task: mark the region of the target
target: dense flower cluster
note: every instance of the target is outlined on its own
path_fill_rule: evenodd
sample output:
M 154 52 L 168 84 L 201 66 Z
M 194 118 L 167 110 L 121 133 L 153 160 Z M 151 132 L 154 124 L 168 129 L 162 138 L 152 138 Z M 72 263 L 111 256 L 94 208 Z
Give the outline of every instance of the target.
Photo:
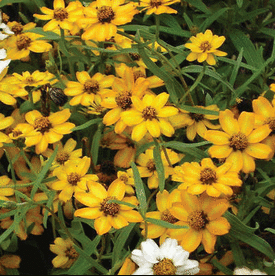
M 61 274 L 73 274 L 79 268 L 88 273 L 114 274 L 120 269 L 118 274 L 151 275 L 175 275 L 196 274 L 214 266 L 223 272 L 237 267 L 243 259 L 244 243 L 271 258 L 272 254 L 261 236 L 252 241 L 257 229 L 248 224 L 259 209 L 274 219 L 274 177 L 269 177 L 274 172 L 275 134 L 275 84 L 269 84 L 252 99 L 247 99 L 248 107 L 241 103 L 246 100 L 238 98 L 244 91 L 234 81 L 240 66 L 255 73 L 258 69 L 250 64 L 244 66 L 241 52 L 238 58 L 225 58 L 229 53 L 219 50 L 228 38 L 216 34 L 208 27 L 214 17 L 197 30 L 186 12 L 182 12 L 190 30 L 179 33 L 184 39 L 180 45 L 172 46 L 160 32 L 176 35 L 175 29 L 182 27 L 173 18 L 181 9 L 194 8 L 202 11 L 209 8 L 199 1 L 159 0 L 128 1 L 124 0 L 69 1 L 54 0 L 48 7 L 46 1 L 37 1 L 29 11 L 36 22 L 28 22 L 21 12 L 22 22 L 9 20 L 8 15 L 1 11 L 0 56 L 0 142 L 1 168 L 0 185 L 1 273 L 19 267 L 20 259 L 17 255 L 6 255 L 5 251 L 15 252 L 14 248 L 18 238 L 23 241 L 31 235 L 42 235 L 52 224 L 53 238 L 48 249 L 56 255 L 52 260 L 53 269 Z M 224 80 L 229 70 L 223 68 L 221 74 L 215 71 L 224 60 L 235 66 L 228 82 Z M 156 27 L 137 25 L 136 21 L 145 22 L 151 16 L 155 18 Z M 229 256 L 242 259 L 233 264 L 227 260 Z M 258 172 L 262 181 L 255 192 Z M 224 98 L 220 89 L 231 90 Z M 273 74 L 267 72 L 261 81 L 265 81 Z M 266 273 L 256 269 L 246 274 Z M 274 235 L 274 229 L 265 227 L 268 231 Z M 234 269 L 236 276 L 243 269 Z M 203 82 L 205 75 L 212 80 Z M 236 32 L 231 40 L 238 40 Z M 197 79 L 189 74 L 198 73 Z M 246 230 L 250 238 L 243 237 Z M 252 57 L 244 55 L 246 60 Z

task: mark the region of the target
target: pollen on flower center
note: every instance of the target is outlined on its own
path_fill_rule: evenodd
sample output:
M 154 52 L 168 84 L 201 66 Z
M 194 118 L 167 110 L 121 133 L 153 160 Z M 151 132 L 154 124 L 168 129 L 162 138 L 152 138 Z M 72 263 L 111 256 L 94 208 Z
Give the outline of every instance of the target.
M 144 110 L 143 108 L 142 115 L 145 120 L 152 120 L 157 118 L 156 113 L 156 112 L 155 108 L 151 107 L 152 106 L 147 106 Z
M 114 217 L 120 211 L 120 207 L 119 204 L 115 203 L 108 203 L 109 200 L 113 200 L 117 198 L 114 197 L 107 197 L 101 202 L 101 206 L 100 211 L 102 211 L 103 212 L 105 216 L 107 216 L 109 215 Z
M 126 184 L 128 181 L 128 177 L 126 175 L 122 175 L 118 178 Z
M 64 165 L 65 162 L 69 160 L 70 155 L 66 152 L 61 152 L 57 154 L 56 161 L 57 162 L 61 165 Z
M 160 0 L 152 0 L 150 1 L 150 5 L 153 9 L 155 7 L 158 8 L 161 4 L 162 6 L 162 1 Z
M 88 93 L 88 94 L 92 93 L 96 94 L 95 93 L 99 91 L 99 83 L 97 81 L 91 80 L 87 80 L 84 84 L 84 91 Z
M 154 161 L 153 160 L 149 160 L 149 161 L 146 165 L 147 169 L 151 172 L 155 171 L 156 170 L 156 166 Z
M 68 18 L 68 11 L 67 13 L 66 9 L 62 8 L 57 8 L 59 9 L 55 9 L 54 12 L 54 19 L 59 20 L 57 21 L 62 21 Z
M 207 216 L 205 215 L 203 211 L 193 211 L 188 217 L 187 221 L 190 227 L 197 231 L 204 229 L 206 225 L 208 222 Z
M 200 180 L 203 184 L 210 185 L 216 182 L 217 181 L 217 177 L 216 173 L 213 169 L 206 167 L 208 168 L 205 168 L 201 171 L 200 176 Z
M 18 38 L 16 43 L 18 50 L 27 49 L 30 45 L 32 41 L 28 36 L 24 35 L 20 35 Z
M 51 127 L 52 127 L 51 123 L 47 117 L 39 117 L 41 118 L 37 118 L 34 123 L 34 128 L 36 129 L 40 129 L 38 130 L 42 133 L 48 132 Z
M 80 181 L 81 177 L 78 173 L 73 172 L 67 176 L 67 180 L 72 186 L 76 186 L 79 181 Z
M 68 248 L 67 249 L 65 252 L 66 257 L 68 257 L 70 259 L 74 260 L 78 258 L 79 254 L 72 246 Z
M 202 42 L 200 46 L 200 49 L 204 52 L 211 50 L 212 47 L 210 43 L 208 42 L 210 41 L 204 41 L 206 42 Z
M 100 23 L 109 23 L 114 19 L 115 15 L 115 14 L 111 7 L 107 6 L 103 6 L 98 10 L 97 15 L 98 19 Z
M 264 122 L 269 125 L 269 128 L 273 131 L 271 132 L 275 131 L 275 117 L 270 117 Z
M 233 148 L 234 151 L 241 150 L 241 151 L 248 147 L 248 140 L 246 135 L 242 133 L 238 133 L 231 136 L 229 140 L 229 146 Z
M 117 97 L 115 99 L 118 106 L 125 110 L 131 107 L 132 103 L 131 97 L 131 93 L 128 92 L 128 93 L 121 94 Z
M 14 35 L 18 35 L 22 33 L 23 29 L 23 28 L 22 24 L 18 22 L 19 23 L 17 23 L 11 28 L 11 32 L 12 31 L 16 34 Z
M 161 215 L 161 220 L 174 224 L 175 223 L 179 220 L 173 216 L 169 210 L 166 210 L 162 212 Z
M 177 270 L 177 269 L 174 264 L 172 260 L 167 258 L 165 258 L 160 261 L 160 262 L 153 265 L 153 269 L 154 275 L 175 275 Z
M 197 122 L 202 121 L 204 119 L 204 115 L 202 114 L 193 113 L 189 113 L 189 115 L 191 118 L 192 119 L 196 121 Z

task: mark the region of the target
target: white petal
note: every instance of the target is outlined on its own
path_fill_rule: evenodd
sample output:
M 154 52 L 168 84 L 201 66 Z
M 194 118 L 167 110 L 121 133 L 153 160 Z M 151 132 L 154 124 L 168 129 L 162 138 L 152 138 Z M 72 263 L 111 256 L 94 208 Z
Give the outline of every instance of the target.
M 157 260 L 161 257 L 160 250 L 157 244 L 151 239 L 147 239 L 147 240 L 141 243 L 141 249 L 144 257 L 147 262 L 156 263 L 160 262 Z
M 7 57 L 6 51 L 3 47 L 3 49 L 0 49 L 0 59 L 3 59 Z
M 177 271 L 176 274 L 179 275 L 194 275 L 198 273 L 199 273 L 200 269 L 199 268 L 199 262 L 194 260 L 187 260 L 185 264 L 185 265 L 177 267 Z
M 8 60 L 0 61 L 0 75 L 4 69 L 8 66 L 11 60 L 9 58 Z
M 139 266 L 143 266 L 144 264 L 148 263 L 146 259 L 145 259 L 141 250 L 136 249 L 132 251 L 131 259 Z
M 154 273 L 152 267 L 143 266 L 139 268 L 131 275 L 154 275 Z

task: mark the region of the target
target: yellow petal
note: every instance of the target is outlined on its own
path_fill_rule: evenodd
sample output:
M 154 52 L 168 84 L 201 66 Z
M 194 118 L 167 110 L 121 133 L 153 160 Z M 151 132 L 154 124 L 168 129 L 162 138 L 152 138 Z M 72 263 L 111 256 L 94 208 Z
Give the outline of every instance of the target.
M 231 170 L 233 171 L 237 171 L 238 173 L 243 167 L 243 156 L 241 151 L 237 150 L 238 151 L 232 151 L 230 155 L 227 157 L 226 162 L 228 162 L 232 164 Z
M 108 189 L 108 196 L 113 197 L 114 197 L 118 200 L 122 200 L 125 194 L 126 185 L 121 181 L 117 181 L 119 182 L 112 182 Z
M 145 122 L 147 130 L 153 137 L 159 137 L 161 133 L 160 131 L 160 127 L 158 121 L 155 119 L 151 119 L 153 120 L 146 120 Z
M 181 245 L 183 248 L 185 250 L 189 252 L 193 252 L 200 244 L 202 240 L 202 231 L 196 231 L 190 228 L 184 236 L 182 242 L 181 240 Z
M 234 149 L 226 145 L 219 145 L 215 146 L 215 145 L 209 148 L 208 152 L 211 157 L 222 158 L 226 158 L 228 157 L 232 154 L 233 150 Z
M 83 204 L 90 207 L 98 207 L 100 204 L 100 199 L 88 193 L 82 192 L 78 192 L 74 195 L 77 200 Z
M 79 217 L 85 218 L 88 219 L 96 219 L 100 217 L 101 215 L 102 217 L 103 212 L 98 208 L 81 208 L 77 210 L 76 210 L 74 214 L 74 216 Z
M 209 232 L 208 230 L 204 230 L 202 233 L 202 243 L 206 252 L 210 254 L 213 253 L 214 253 L 214 249 L 216 242 L 217 237 Z
M 262 141 L 270 134 L 271 130 L 268 125 L 264 125 L 262 126 L 261 126 L 252 131 L 248 137 L 248 142 L 251 143 L 258 143 Z
M 255 158 L 264 159 L 266 159 L 272 151 L 270 147 L 264 144 L 260 143 L 255 143 L 257 144 L 249 144 L 247 148 L 243 151 L 246 153 L 250 155 Z
M 254 127 L 255 117 L 255 115 L 253 113 L 249 112 L 241 112 L 240 117 L 239 115 L 238 121 L 240 128 L 240 132 L 246 135 L 247 137 L 251 133 Z
M 224 235 L 228 233 L 231 227 L 228 221 L 223 217 L 221 217 L 209 222 L 206 226 L 206 228 L 211 234 L 216 235 Z
M 170 210 L 171 214 L 178 219 L 182 221 L 183 221 L 187 222 L 189 214 L 189 213 L 184 207 L 181 203 L 177 202 L 176 203 L 175 202 Z
M 163 190 L 163 192 L 158 192 L 156 196 L 156 202 L 158 210 L 161 212 L 165 211 L 167 209 L 167 205 L 168 201 L 169 193 L 167 190 Z
M 116 229 L 120 229 L 127 226 L 129 224 L 125 218 L 119 214 L 115 215 L 117 216 L 112 217 L 108 216 L 109 222 L 112 226 L 113 227 Z
M 95 219 L 94 223 L 95 231 L 96 229 L 98 235 L 102 235 L 110 231 L 111 227 L 111 225 L 109 221 L 106 216 L 101 216 L 103 217 L 100 217 L 96 219 Z
M 275 110 L 272 106 L 268 99 L 265 98 L 261 96 L 259 96 L 258 99 L 253 100 L 252 104 L 253 108 L 253 111 L 257 114 L 261 115 L 265 118 L 274 117 L 275 115 Z
M 145 135 L 147 132 L 146 122 L 145 121 L 133 127 L 132 133 L 131 136 L 132 140 L 136 141 L 140 141 Z
M 220 114 L 219 119 L 222 129 L 231 136 L 231 135 L 236 134 L 240 131 L 239 125 L 237 120 L 234 118 L 234 114 L 229 110 L 228 109 L 224 111 L 221 111 Z
M 214 130 L 207 130 L 204 135 L 204 139 L 205 139 L 211 142 L 216 145 L 228 145 L 229 143 L 230 136 L 226 133 L 222 131 Z

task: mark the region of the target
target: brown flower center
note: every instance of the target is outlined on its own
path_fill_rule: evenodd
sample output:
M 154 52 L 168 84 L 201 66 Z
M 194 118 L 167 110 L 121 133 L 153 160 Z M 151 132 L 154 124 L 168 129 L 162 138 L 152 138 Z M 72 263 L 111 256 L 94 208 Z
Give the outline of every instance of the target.
M 100 205 L 101 205 L 100 210 L 101 211 L 103 212 L 105 216 L 109 216 L 108 215 L 115 217 L 118 213 L 120 211 L 120 207 L 119 204 L 115 203 L 108 203 L 109 200 L 114 200 L 117 198 L 113 197 L 108 197 L 102 201 Z
M 273 133 L 275 130 L 275 117 L 270 117 L 264 122 L 269 125 L 269 127 L 272 131 Z
M 11 32 L 12 31 L 16 34 L 14 35 L 18 35 L 22 33 L 23 29 L 23 28 L 22 24 L 18 22 L 19 23 L 17 23 L 11 28 Z
M 20 35 L 17 39 L 16 45 L 17 45 L 18 50 L 27 49 L 30 45 L 32 41 L 28 36 L 21 34 L 23 35 Z
M 229 146 L 233 148 L 234 151 L 241 150 L 241 151 L 247 148 L 248 144 L 248 140 L 246 135 L 242 133 L 238 133 L 231 136 L 229 140 Z
M 94 94 L 99 91 L 99 83 L 97 81 L 90 79 L 91 80 L 87 80 L 84 84 L 84 91 L 88 93 L 89 94 L 93 93 Z
M 142 112 L 142 117 L 146 120 L 152 120 L 157 118 L 157 113 L 155 109 L 156 108 L 150 107 L 152 106 L 147 106 L 146 108 L 145 106 L 145 110 L 144 108 Z
M 78 258 L 79 254 L 74 248 L 72 245 L 71 247 L 67 248 L 67 250 L 65 252 L 66 257 L 68 257 L 70 259 L 74 260 Z
M 129 53 L 130 57 L 135 61 L 139 61 L 140 59 L 140 55 L 136 53 Z
M 209 222 L 207 218 L 207 215 L 202 211 L 193 211 L 188 217 L 187 221 L 190 227 L 195 230 L 198 231 L 204 229 L 205 229 L 206 224 Z
M 153 9 L 155 7 L 158 8 L 161 4 L 162 6 L 162 1 L 160 0 L 152 0 L 150 1 L 150 5 Z
M 98 19 L 100 23 L 109 23 L 115 18 L 115 14 L 111 7 L 107 6 L 103 6 L 98 10 L 97 15 Z
M 77 183 L 81 180 L 81 176 L 77 173 L 74 172 L 70 173 L 67 177 L 67 181 L 73 186 L 77 186 Z
M 151 158 L 151 161 L 150 159 L 146 165 L 147 169 L 151 172 L 152 172 L 156 171 L 156 167 L 155 163 Z
M 210 168 L 207 167 L 203 169 L 200 174 L 200 180 L 203 184 L 210 185 L 211 185 L 217 181 L 217 176 L 215 171 Z
M 118 106 L 125 110 L 131 107 L 132 103 L 131 97 L 131 93 L 127 92 L 128 93 L 121 94 L 115 98 L 116 102 Z
M 37 118 L 34 123 L 34 128 L 39 130 L 42 134 L 49 131 L 49 130 L 52 126 L 50 121 L 49 121 L 48 117 L 39 117 L 41 118 Z
M 66 152 L 61 152 L 57 154 L 56 161 L 57 162 L 61 165 L 64 165 L 65 162 L 69 160 L 70 155 Z
M 193 113 L 189 113 L 189 115 L 191 118 L 192 119 L 196 121 L 197 122 L 202 121 L 204 119 L 204 115 L 202 114 Z
M 212 47 L 210 43 L 208 42 L 210 41 L 205 41 L 204 43 L 203 41 L 199 47 L 203 52 L 205 52 L 211 50 Z
M 176 272 L 177 270 L 172 260 L 167 258 L 164 258 L 159 262 L 153 265 L 153 271 L 154 275 L 176 275 Z
M 128 179 L 127 175 L 124 174 L 120 176 L 119 179 L 125 183 L 126 185 L 128 181 Z
M 161 220 L 174 224 L 175 223 L 179 220 L 173 216 L 170 212 L 170 211 L 166 209 L 166 210 L 161 213 Z
M 57 8 L 59 9 L 55 9 L 54 12 L 54 19 L 59 20 L 57 21 L 62 21 L 68 18 L 68 11 L 67 13 L 66 9 L 62 8 Z

